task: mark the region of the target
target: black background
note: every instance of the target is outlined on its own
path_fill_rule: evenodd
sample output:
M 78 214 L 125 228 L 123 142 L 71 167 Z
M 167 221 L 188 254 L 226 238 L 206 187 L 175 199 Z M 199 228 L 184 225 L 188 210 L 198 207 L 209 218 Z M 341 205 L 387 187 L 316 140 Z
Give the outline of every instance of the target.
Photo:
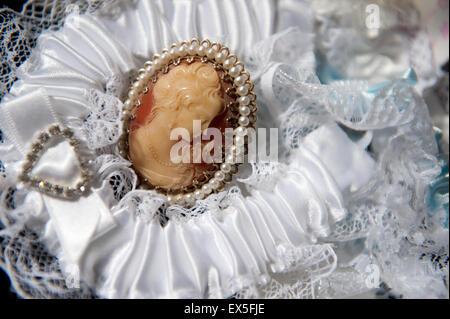
M 20 12 L 22 9 L 23 4 L 27 1 L 25 0 L 0 0 L 0 7 L 2 8 L 7 7 L 12 9 L 18 12 Z

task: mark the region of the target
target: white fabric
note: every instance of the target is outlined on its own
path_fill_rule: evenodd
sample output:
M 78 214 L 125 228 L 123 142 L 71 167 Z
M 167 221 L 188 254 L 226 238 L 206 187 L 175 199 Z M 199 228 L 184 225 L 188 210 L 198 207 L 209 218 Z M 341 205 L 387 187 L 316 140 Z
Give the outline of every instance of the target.
M 80 167 L 73 149 L 67 142 L 63 141 L 50 146 L 41 157 L 32 170 L 32 176 L 45 180 L 57 185 L 66 186 L 75 186 L 80 180 L 81 174 Z
M 158 219 L 139 218 L 134 215 L 128 206 L 112 211 L 120 225 L 91 243 L 84 256 L 80 266 L 81 273 L 89 275 L 88 282 L 96 287 L 103 296 L 110 298 L 178 298 L 227 297 L 245 287 L 249 281 L 259 283 L 266 281 L 268 272 L 284 272 L 289 266 L 282 253 L 287 249 L 306 247 L 329 234 L 329 224 L 343 218 L 345 214 L 340 188 L 333 176 L 342 176 L 352 168 L 353 161 L 335 161 L 344 153 L 350 158 L 366 157 L 367 166 L 348 178 L 353 183 L 370 179 L 374 163 L 362 149 L 348 139 L 337 125 L 321 128 L 307 138 L 281 179 L 271 191 L 254 190 L 250 196 L 235 195 L 230 206 L 223 210 L 208 212 L 191 219 L 177 221 L 173 217 L 165 227 L 161 227 Z M 90 269 L 102 274 L 99 282 Z M 333 143 L 329 143 L 330 136 L 339 136 Z M 311 151 L 308 147 L 316 149 Z
M 228 284 L 240 278 L 256 280 L 268 272 L 267 265 L 272 264 L 269 271 L 280 271 L 287 267 L 280 258 L 280 246 L 299 247 L 315 242 L 318 236 L 326 236 L 329 232 L 329 218 L 333 221 L 341 219 L 345 212 L 336 182 L 321 162 L 320 156 L 304 149 L 284 179 L 277 184 L 273 193 L 255 191 L 248 199 L 240 196 L 238 201 L 222 212 L 198 217 L 195 222 L 177 223 L 171 220 L 163 229 L 155 218 L 149 225 L 135 217 L 128 207 L 112 210 L 119 225 L 96 240 L 94 238 L 115 225 L 102 202 L 91 197 L 71 203 L 45 196 L 45 203 L 52 222 L 48 224 L 47 234 L 57 234 L 61 249 L 58 254 L 63 263 L 63 271 L 70 272 L 74 264 L 79 265 L 82 277 L 105 297 L 199 297 L 211 295 L 213 290 L 225 297 L 243 288 L 243 284 Z M 5 100 L 24 95 L 35 87 L 44 85 L 54 104 L 56 113 L 70 124 L 70 120 L 88 113 L 86 100 L 93 89 L 101 91 L 113 82 L 120 92 L 128 83 L 114 83 L 115 76 L 136 69 L 134 57 L 149 57 L 174 41 L 196 37 L 223 41 L 243 55 L 253 44 L 269 35 L 272 29 L 263 25 L 275 17 L 272 1 L 246 2 L 228 2 L 206 1 L 199 3 L 198 16 L 193 11 L 194 2 L 175 1 L 173 5 L 175 26 L 173 33 L 159 13 L 165 8 L 141 0 L 136 10 L 127 11 L 123 21 L 115 22 L 88 15 L 68 19 L 63 30 L 42 35 L 32 56 L 23 67 L 24 72 Z M 356 155 L 365 152 L 356 147 L 349 152 Z M 129 36 L 116 38 L 125 29 Z M 351 142 L 343 137 L 342 148 Z M 299 192 L 304 197 L 303 202 L 296 199 Z M 335 126 L 330 129 L 336 133 L 341 130 Z M 209 18 L 210 13 L 215 12 L 216 19 Z M 202 31 L 195 30 L 196 25 L 201 25 Z M 197 17 L 205 23 L 195 23 Z M 100 280 L 94 274 L 99 274 L 105 281 Z M 317 138 L 328 133 L 317 133 Z M 206 25 L 215 20 L 215 26 Z M 222 9 L 230 14 L 221 15 Z M 366 175 L 371 176 L 368 168 Z
M 52 124 L 56 124 L 58 120 L 46 93 L 42 88 L 37 90 L 33 90 L 8 103 L 4 103 L 2 108 L 3 112 L 0 121 L 1 127 L 6 128 L 5 133 L 10 140 L 13 141 L 18 150 L 25 156 L 31 149 L 31 145 L 36 139 L 39 133 L 48 129 Z
M 44 196 L 45 210 L 41 215 L 46 229 L 40 234 L 60 260 L 63 273 L 70 275 L 79 268 L 81 278 L 100 296 L 110 298 L 228 297 L 248 287 L 280 284 L 283 273 L 299 271 L 296 281 L 310 296 L 314 295 L 312 284 L 320 281 L 337 267 L 337 258 L 330 244 L 320 244 L 325 237 L 335 235 L 335 225 L 348 216 L 344 194 L 360 191 L 373 182 L 380 167 L 365 149 L 372 139 L 371 132 L 355 142 L 335 121 L 347 124 L 357 130 L 365 130 L 367 122 L 354 123 L 337 111 L 354 106 L 343 103 L 328 109 L 321 109 L 322 93 L 341 92 L 344 96 L 349 86 L 360 93 L 369 87 L 353 82 L 322 87 L 311 74 L 315 66 L 311 11 L 308 2 L 291 0 L 203 1 L 142 1 L 120 3 L 119 12 L 116 16 L 88 13 L 68 19 L 60 30 L 43 33 L 31 55 L 18 72 L 19 78 L 2 101 L 2 108 L 14 105 L 18 117 L 27 117 L 22 111 L 28 105 L 42 105 L 42 100 L 53 108 L 55 118 L 74 129 L 89 145 L 92 153 L 97 154 L 95 180 L 100 182 L 89 197 L 73 202 L 68 202 Z M 194 36 L 224 42 L 246 62 L 261 97 L 259 114 L 261 126 L 277 124 L 288 131 L 292 122 L 288 121 L 291 110 L 304 121 L 312 120 L 310 130 L 302 133 L 295 130 L 297 148 L 286 142 L 288 155 L 284 154 L 273 183 L 264 187 L 232 188 L 228 194 L 211 195 L 208 199 L 199 202 L 193 212 L 170 206 L 167 211 L 169 219 L 163 228 L 159 209 L 163 200 L 153 193 L 135 189 L 136 177 L 128 162 L 118 156 L 115 146 L 120 132 L 117 110 L 121 108 L 121 99 L 129 85 L 129 79 L 145 60 L 176 41 L 189 39 Z M 406 111 L 393 118 L 371 117 L 376 124 L 368 128 L 400 127 L 407 135 L 409 127 L 401 126 L 412 121 L 414 112 L 421 112 L 412 103 L 405 106 Z M 31 136 L 27 128 L 18 134 L 7 120 L 0 122 L 2 130 L 22 154 L 26 154 L 25 145 Z M 286 82 L 276 80 L 279 63 L 289 63 L 293 70 L 303 70 L 300 79 L 285 78 Z M 300 103 L 284 100 L 278 86 L 284 83 L 291 84 Z M 389 106 L 394 114 L 401 102 L 381 99 L 375 111 Z M 107 187 L 113 177 L 121 180 L 121 189 L 113 192 Z M 429 128 L 417 119 L 413 126 L 428 134 Z M 320 116 L 301 112 L 315 104 Z M 407 92 L 407 99 L 413 98 L 410 87 L 401 81 L 400 88 Z M 14 163 L 8 167 L 10 171 L 19 170 L 21 166 Z M 39 87 L 45 87 L 45 93 L 34 94 Z M 108 138 L 96 139 L 92 136 L 100 133 Z M 99 116 L 104 123 L 95 122 L 95 116 Z M 21 140 L 9 137 L 24 134 Z M 436 172 L 433 165 L 428 178 Z M 297 121 L 298 117 L 291 116 L 291 121 Z
M 76 205 L 70 202 L 44 195 L 44 201 L 52 222 L 51 226 L 57 235 L 62 247 L 62 251 L 60 257 L 70 265 L 78 262 L 83 254 L 87 246 L 94 237 L 99 236 L 111 228 L 116 224 L 108 209 L 95 191 L 89 196 L 78 199 Z

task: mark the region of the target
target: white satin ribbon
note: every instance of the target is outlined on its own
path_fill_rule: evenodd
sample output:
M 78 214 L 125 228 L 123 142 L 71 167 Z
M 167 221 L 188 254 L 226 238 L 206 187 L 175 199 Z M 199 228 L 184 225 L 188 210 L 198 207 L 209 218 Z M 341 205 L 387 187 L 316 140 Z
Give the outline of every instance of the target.
M 52 221 L 52 225 L 60 241 L 62 248 L 62 258 L 71 264 L 79 262 L 86 248 L 94 237 L 100 236 L 115 227 L 116 223 L 110 212 L 109 208 L 105 204 L 98 194 L 96 190 L 93 190 L 92 194 L 86 197 L 80 197 L 75 203 L 44 195 L 43 196 L 46 207 Z
M 30 151 L 31 145 L 35 140 L 39 132 L 47 130 L 50 125 L 59 122 L 44 88 L 40 88 L 29 93 L 21 96 L 9 102 L 2 104 L 2 115 L 0 118 L 0 126 L 5 134 L 8 138 L 24 156 Z
M 320 160 L 323 165 L 323 170 L 326 170 L 333 178 L 333 182 L 339 187 L 330 187 L 327 189 L 337 189 L 341 192 L 348 190 L 352 191 L 360 188 L 370 180 L 376 168 L 375 160 L 364 150 L 369 141 L 364 139 L 370 138 L 370 134 L 364 137 L 362 142 L 354 142 L 350 140 L 343 130 L 335 124 L 323 126 L 309 134 L 300 147 L 300 151 L 304 154 L 311 153 L 316 154 L 320 154 Z M 300 170 L 309 171 L 309 167 L 304 167 L 300 161 L 297 166 Z

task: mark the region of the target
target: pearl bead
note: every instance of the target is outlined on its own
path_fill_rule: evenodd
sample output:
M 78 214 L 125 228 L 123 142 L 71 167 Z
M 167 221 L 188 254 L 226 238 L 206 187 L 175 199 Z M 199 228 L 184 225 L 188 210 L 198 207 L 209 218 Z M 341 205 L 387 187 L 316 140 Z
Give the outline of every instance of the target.
M 187 54 L 187 47 L 183 45 L 184 46 L 180 46 L 178 49 L 178 55 L 182 57 L 186 56 Z
M 131 100 L 135 99 L 137 96 L 137 95 L 136 91 L 132 89 L 132 90 L 129 91 L 128 95 L 130 99 Z
M 250 102 L 250 100 L 248 96 L 241 96 L 238 100 L 239 104 L 242 105 L 248 105 Z
M 139 80 L 142 81 L 146 81 L 148 78 L 148 73 L 146 72 L 139 75 Z
M 197 52 L 198 43 L 196 42 L 192 43 L 188 48 L 188 51 L 189 55 L 195 55 Z
M 214 58 L 217 51 L 216 48 L 215 48 L 212 47 L 208 49 L 206 55 L 208 58 L 212 59 Z
M 216 189 L 220 187 L 220 182 L 214 178 L 213 178 L 208 182 L 210 183 L 208 183 L 211 188 L 212 189 Z
M 131 113 L 129 113 L 131 112 L 127 110 L 123 110 L 122 113 L 123 117 L 127 118 Z
M 195 200 L 195 198 L 193 194 L 191 193 L 187 193 L 189 194 L 185 194 L 184 197 L 185 202 L 189 204 L 194 202 Z
M 176 59 L 177 58 L 179 54 L 178 53 L 178 49 L 176 46 L 171 48 L 170 47 L 169 51 L 168 51 L 172 59 Z
M 130 99 L 127 99 L 124 103 L 125 108 L 130 108 L 132 105 Z
M 221 171 L 217 171 L 214 176 L 215 179 L 219 181 L 223 181 L 225 178 L 225 173 Z
M 195 199 L 199 200 L 203 199 L 204 195 L 204 193 L 200 190 L 196 190 L 194 193 L 194 195 Z
M 220 167 L 221 171 L 225 173 L 229 173 L 231 170 L 231 165 L 227 163 L 222 163 Z
M 232 69 L 229 70 L 229 74 L 233 77 L 235 77 L 239 75 L 241 71 L 242 67 L 241 65 L 237 65 L 230 68 Z
M 249 122 L 249 118 L 245 116 L 241 116 L 239 119 L 239 121 L 238 121 L 241 126 L 248 126 Z
M 184 202 L 184 196 L 181 194 L 180 194 L 176 196 L 174 200 L 175 202 L 179 204 L 183 204 Z
M 202 45 L 200 45 L 197 49 L 197 54 L 200 56 L 205 56 L 206 54 L 206 47 Z
M 238 126 L 240 127 L 236 128 L 235 133 L 237 136 L 245 136 L 247 133 L 247 129 L 244 127 Z
M 174 197 L 169 195 L 168 197 L 167 195 L 167 201 L 169 205 L 173 205 L 174 203 Z
M 233 66 L 234 63 L 232 59 L 228 59 L 223 62 L 223 67 L 228 70 L 229 69 Z
M 161 57 L 160 58 L 163 63 L 167 63 L 170 59 L 170 57 L 169 53 L 165 52 L 161 55 Z
M 212 190 L 210 186 L 208 184 L 204 184 L 202 187 L 202 191 L 205 195 L 210 194 Z
M 250 113 L 250 108 L 247 106 L 240 106 L 239 109 L 239 113 L 244 116 L 248 116 Z
M 133 87 L 135 90 L 139 90 L 143 87 L 143 83 L 141 81 L 137 81 L 133 83 Z
M 218 63 L 223 63 L 224 60 L 225 62 L 226 56 L 227 58 L 226 54 L 225 54 L 222 52 L 218 52 L 217 54 L 216 52 L 215 59 Z
M 153 62 L 153 66 L 155 70 L 159 70 L 162 66 L 163 63 L 162 62 L 159 58 L 157 60 L 156 58 Z
M 154 73 L 155 69 L 152 64 L 151 65 L 147 65 L 145 68 L 145 71 L 150 75 L 152 75 Z
M 240 96 L 244 96 L 248 94 L 248 87 L 246 86 L 241 86 L 237 88 L 237 92 Z
M 245 84 L 247 80 L 247 75 L 245 74 L 243 74 L 235 78 L 234 83 L 237 86 L 241 86 Z M 231 70 L 230 73 L 231 75 Z

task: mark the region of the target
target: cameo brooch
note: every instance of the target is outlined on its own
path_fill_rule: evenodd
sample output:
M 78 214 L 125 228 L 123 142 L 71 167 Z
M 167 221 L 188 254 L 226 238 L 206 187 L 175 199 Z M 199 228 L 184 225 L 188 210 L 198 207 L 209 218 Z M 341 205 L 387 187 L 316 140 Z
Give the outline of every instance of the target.
M 236 160 L 238 155 L 246 152 L 248 140 L 247 131 L 256 121 L 256 111 L 255 96 L 249 73 L 245 71 L 243 63 L 222 44 L 205 40 L 195 39 L 172 45 L 145 63 L 133 81 L 123 104 L 124 131 L 119 142 L 120 154 L 132 163 L 133 168 L 139 178 L 139 188 L 150 189 L 165 195 L 169 204 L 188 206 L 212 193 L 216 193 L 222 190 L 236 172 L 240 161 Z

